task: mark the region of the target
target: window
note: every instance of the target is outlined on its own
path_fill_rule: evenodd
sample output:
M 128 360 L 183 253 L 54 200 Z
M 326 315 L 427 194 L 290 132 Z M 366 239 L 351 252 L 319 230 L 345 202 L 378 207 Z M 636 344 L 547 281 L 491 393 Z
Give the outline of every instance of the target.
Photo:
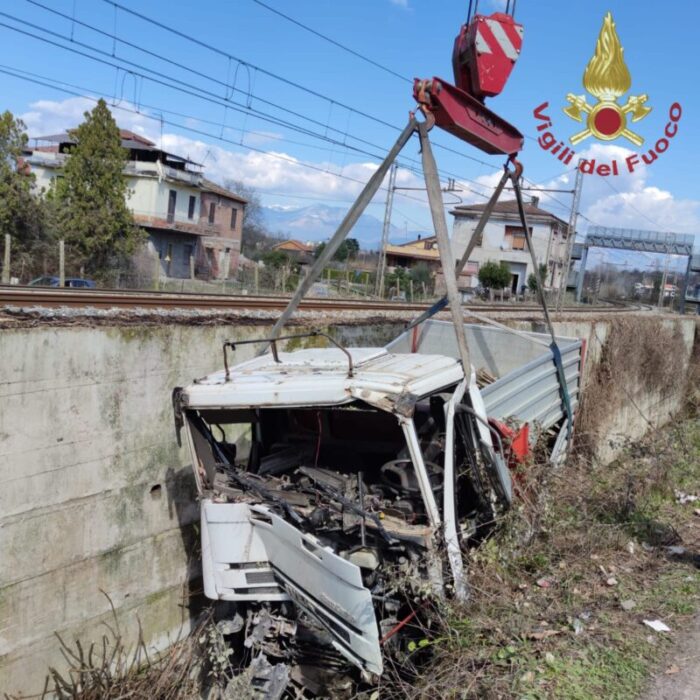
M 183 262 L 186 266 L 190 264 L 190 259 L 193 254 L 194 246 L 190 244 L 183 244 Z
M 512 241 L 512 250 L 526 250 L 526 238 L 524 232 L 514 233 Z
M 189 198 L 188 213 L 188 219 L 192 220 L 194 218 L 196 202 L 196 197 L 194 196 L 190 196 Z
M 174 190 L 169 190 L 168 207 L 167 216 L 167 220 L 170 224 L 174 221 L 176 208 L 177 192 Z
M 213 224 L 215 222 L 215 218 L 216 204 L 212 201 L 209 206 L 208 220 L 209 224 Z
M 525 233 L 523 227 L 507 226 L 505 228 L 505 235 L 504 242 L 506 249 L 523 251 L 527 251 L 527 246 Z M 532 228 L 530 228 L 530 236 L 532 236 Z
M 231 221 L 230 228 L 232 229 L 236 229 L 238 211 L 234 206 L 231 210 Z

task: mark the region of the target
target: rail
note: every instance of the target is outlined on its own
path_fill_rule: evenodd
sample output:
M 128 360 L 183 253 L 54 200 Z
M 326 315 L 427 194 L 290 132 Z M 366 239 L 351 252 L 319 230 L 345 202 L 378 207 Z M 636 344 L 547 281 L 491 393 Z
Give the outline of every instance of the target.
M 62 307 L 191 309 L 248 310 L 265 310 L 278 311 L 287 307 L 289 296 L 214 295 L 174 292 L 150 292 L 126 290 L 65 289 L 20 287 L 8 285 L 0 285 L 0 306 L 58 308 Z M 307 298 L 300 303 L 300 309 L 310 311 L 337 311 L 341 310 L 374 311 L 404 311 L 408 312 L 423 311 L 430 302 L 392 302 L 384 300 Z M 538 310 L 539 306 L 515 302 L 498 304 L 466 304 L 463 309 L 485 312 L 530 312 Z M 563 313 L 617 313 L 637 309 L 641 307 L 609 306 L 580 306 L 564 307 Z

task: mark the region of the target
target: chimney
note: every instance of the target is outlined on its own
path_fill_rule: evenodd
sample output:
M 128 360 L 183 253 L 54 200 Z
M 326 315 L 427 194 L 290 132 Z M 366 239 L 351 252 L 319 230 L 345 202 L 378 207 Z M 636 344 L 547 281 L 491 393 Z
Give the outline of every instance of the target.
M 421 234 L 418 234 L 418 240 L 420 241 L 422 236 Z
M 540 206 L 539 205 L 540 198 L 536 196 L 532 196 L 531 201 L 532 206 L 536 207 Z

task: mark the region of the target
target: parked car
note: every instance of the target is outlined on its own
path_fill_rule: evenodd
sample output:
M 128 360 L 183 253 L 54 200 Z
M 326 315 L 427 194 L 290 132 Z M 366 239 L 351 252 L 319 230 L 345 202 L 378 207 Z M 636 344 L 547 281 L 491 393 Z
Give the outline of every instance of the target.
M 97 287 L 95 281 L 81 278 L 66 278 L 64 281 L 64 287 L 75 288 L 88 288 L 92 289 Z M 60 281 L 59 277 L 51 276 L 43 276 L 30 281 L 29 286 L 60 287 Z

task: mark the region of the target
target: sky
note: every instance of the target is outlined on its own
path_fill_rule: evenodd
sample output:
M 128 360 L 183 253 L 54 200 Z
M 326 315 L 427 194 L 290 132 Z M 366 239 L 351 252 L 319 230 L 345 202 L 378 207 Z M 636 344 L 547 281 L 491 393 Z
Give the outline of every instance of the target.
M 411 78 L 440 76 L 452 82 L 451 55 L 453 40 L 467 14 L 467 0 L 356 0 L 346 3 L 324 0 L 199 0 L 117 0 L 120 7 L 110 0 L 0 0 L 0 107 L 22 118 L 33 138 L 74 127 L 98 97 L 106 97 L 120 126 L 145 134 L 166 149 L 203 163 L 209 176 L 220 181 L 232 178 L 257 188 L 266 207 L 300 207 L 318 203 L 347 208 L 390 147 L 414 106 Z M 515 18 L 526 26 L 522 54 L 502 94 L 488 101 L 488 106 L 519 128 L 527 136 L 521 157 L 528 181 L 544 188 L 572 190 L 575 172 L 538 146 L 534 109 L 547 100 L 556 137 L 567 140 L 579 126 L 563 114 L 567 93 L 584 94 L 581 80 L 606 12 L 612 11 L 632 78 L 631 95 L 647 94 L 652 114 L 632 127 L 647 140 L 639 149 L 623 139 L 607 144 L 590 139 L 578 148 L 578 156 L 622 161 L 634 151 L 647 151 L 663 134 L 671 104 L 680 103 L 683 114 L 668 150 L 652 165 L 618 177 L 585 177 L 578 230 L 582 235 L 591 224 L 695 234 L 700 248 L 700 195 L 694 175 L 700 146 L 699 96 L 692 83 L 699 64 L 695 43 L 700 7 L 689 0 L 666 3 L 663 15 L 657 4 L 614 0 L 518 0 Z M 504 158 L 486 155 L 436 128 L 431 135 L 443 179 L 456 178 L 461 193 L 446 196 L 447 204 L 484 202 L 498 179 Z M 401 230 L 429 232 L 432 227 L 423 192 L 399 189 L 391 221 Z M 416 138 L 401 154 L 397 185 L 422 187 Z M 541 205 L 567 221 L 572 199 L 568 193 L 540 194 Z M 368 211 L 381 220 L 387 192 L 380 191 Z M 480 13 L 504 9 L 504 0 L 480 0 Z M 616 253 L 606 253 L 607 261 L 630 261 Z M 654 256 L 642 256 L 640 262 L 652 263 Z

